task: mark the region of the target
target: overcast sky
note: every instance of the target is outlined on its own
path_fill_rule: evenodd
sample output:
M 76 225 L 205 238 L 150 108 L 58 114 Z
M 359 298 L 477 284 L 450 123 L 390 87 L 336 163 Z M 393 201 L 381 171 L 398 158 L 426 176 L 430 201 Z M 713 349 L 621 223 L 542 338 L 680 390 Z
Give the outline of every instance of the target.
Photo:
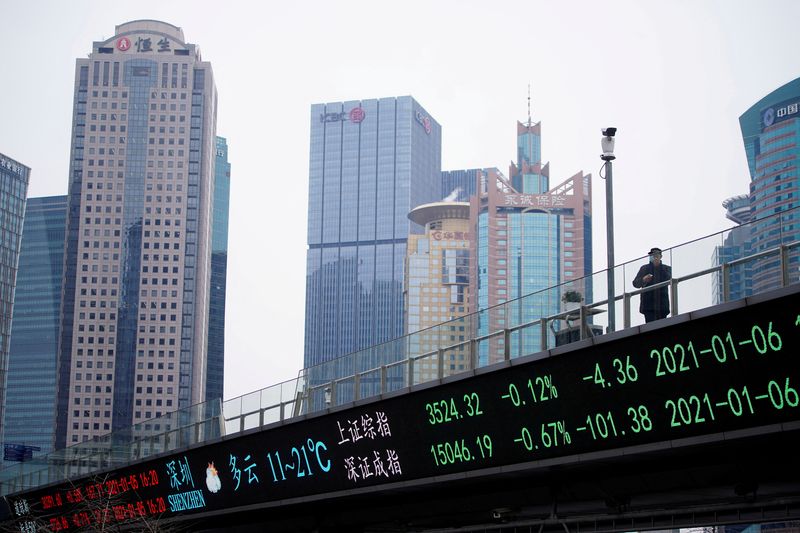
M 601 126 L 618 127 L 614 181 L 616 262 L 642 257 L 651 246 L 668 247 L 730 227 L 720 203 L 727 197 L 748 192 L 749 177 L 737 118 L 761 97 L 800 75 L 800 2 L 788 0 L 583 1 L 333 1 L 271 2 L 138 0 L 129 2 L 1 0 L 0 63 L 0 151 L 32 168 L 29 196 L 62 195 L 67 191 L 75 59 L 91 52 L 92 42 L 113 36 L 117 24 L 136 19 L 159 19 L 181 27 L 188 42 L 200 45 L 203 59 L 212 63 L 219 94 L 217 133 L 227 138 L 232 166 L 226 333 L 225 398 L 232 397 L 295 377 L 302 366 L 310 104 L 315 103 L 405 95 L 414 96 L 443 127 L 443 170 L 496 166 L 507 174 L 509 162 L 516 157 L 516 120 L 527 120 L 527 89 L 531 84 L 533 121 L 542 121 L 542 156 L 550 164 L 552 185 L 581 170 L 594 176 L 594 270 L 605 269 L 605 184 L 598 178 Z

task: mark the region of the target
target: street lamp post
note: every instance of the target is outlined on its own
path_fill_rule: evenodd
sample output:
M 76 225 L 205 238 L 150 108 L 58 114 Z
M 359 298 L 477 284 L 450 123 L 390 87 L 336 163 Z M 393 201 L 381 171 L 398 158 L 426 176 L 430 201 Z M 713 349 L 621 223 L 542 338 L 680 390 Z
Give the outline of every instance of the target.
M 608 332 L 615 332 L 615 297 L 614 274 L 614 242 L 613 219 L 613 175 L 612 162 L 615 158 L 614 151 L 614 145 L 616 130 L 618 128 L 611 127 L 602 129 L 603 138 L 601 140 L 601 145 L 603 153 L 600 158 L 605 161 L 606 201 L 607 257 L 608 314 Z

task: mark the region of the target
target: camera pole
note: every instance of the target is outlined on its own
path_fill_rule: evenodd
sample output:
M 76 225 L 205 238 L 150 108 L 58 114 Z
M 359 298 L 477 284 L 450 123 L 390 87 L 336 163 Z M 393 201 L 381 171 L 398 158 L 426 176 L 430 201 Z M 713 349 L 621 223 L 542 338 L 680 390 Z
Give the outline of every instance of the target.
M 606 128 L 602 130 L 603 136 L 601 143 L 603 154 L 600 158 L 605 161 L 606 201 L 607 258 L 608 315 L 608 333 L 615 331 L 615 296 L 614 269 L 615 265 L 614 252 L 613 207 L 613 166 L 612 162 L 615 158 L 614 153 L 614 137 L 616 132 L 616 128 Z

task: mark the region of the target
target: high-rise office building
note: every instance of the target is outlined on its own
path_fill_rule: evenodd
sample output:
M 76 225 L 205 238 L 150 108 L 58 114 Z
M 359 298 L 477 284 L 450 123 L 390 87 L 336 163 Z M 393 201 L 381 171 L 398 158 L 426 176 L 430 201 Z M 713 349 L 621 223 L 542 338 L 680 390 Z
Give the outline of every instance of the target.
M 495 169 L 486 169 L 480 172 L 476 195 L 471 198 L 470 218 L 473 225 L 472 260 L 470 279 L 473 311 L 485 310 L 534 293 L 538 294 L 519 300 L 513 310 L 497 308 L 479 316 L 479 335 L 556 314 L 560 311 L 560 294 L 558 290 L 544 291 L 559 284 L 577 280 L 592 273 L 592 216 L 590 176 L 580 172 L 554 187 L 550 187 L 549 164 L 541 164 L 541 125 L 530 121 L 526 124 L 518 123 L 518 162 L 510 167 L 510 180 Z M 511 337 L 510 355 L 514 357 L 539 352 L 542 342 L 540 330 L 533 328 Z M 496 338 L 480 346 L 480 365 L 503 359 L 506 347 L 502 338 Z M 589 277 L 584 285 L 569 288 L 581 292 L 585 299 L 591 299 L 591 283 Z M 554 335 L 549 333 L 548 347 L 553 345 Z
M 216 151 L 212 235 L 211 270 L 211 285 L 209 323 L 206 400 L 221 399 L 223 395 L 224 375 L 224 340 L 227 266 L 230 177 L 231 166 L 228 160 L 228 146 L 225 138 L 216 137 Z
M 471 196 L 475 195 L 478 178 L 481 169 L 469 169 L 465 170 L 442 171 L 442 180 L 441 199 L 453 202 L 468 202 Z
M 56 369 L 63 266 L 67 200 L 66 196 L 28 198 L 26 206 L 16 285 L 10 353 L 4 426 L 6 443 L 38 447 L 35 455 L 52 452 L 55 418 L 54 403 L 56 395 Z
M 94 43 L 88 58 L 76 59 L 71 156 L 58 369 L 56 448 L 82 441 L 205 400 L 211 256 L 211 208 L 213 195 L 217 95 L 210 63 L 202 61 L 198 46 L 186 42 L 181 28 L 160 21 L 138 20 L 117 26 L 114 37 Z
M 0 204 L 3 216 L 0 220 L 0 437 L 3 437 L 3 422 L 5 415 L 6 389 L 15 287 L 27 193 L 30 172 L 30 168 L 0 153 Z
M 464 343 L 469 337 L 468 325 L 456 319 L 467 315 L 469 306 L 470 225 L 469 220 L 470 205 L 466 202 L 435 202 L 417 207 L 408 215 L 410 219 L 426 229 L 423 235 L 409 235 L 405 282 L 406 334 L 412 334 L 408 340 L 408 357 L 421 356 L 443 349 L 441 367 L 438 354 L 421 358 L 414 366 L 416 374 L 415 383 L 423 382 L 470 368 L 469 344 Z
M 739 119 L 750 173 L 750 246 L 754 254 L 800 238 L 800 215 L 799 211 L 800 179 L 798 168 L 800 157 L 800 77 L 773 91 L 749 108 Z M 754 261 L 752 272 L 752 288 L 755 293 L 779 286 L 781 278 L 778 274 L 781 259 L 775 256 Z M 789 254 L 789 262 L 795 270 L 800 263 L 800 251 L 794 249 Z M 783 212 L 787 213 L 779 217 L 774 215 Z
M 749 256 L 752 252 L 751 245 L 751 228 L 748 224 L 751 219 L 750 199 L 749 195 L 739 195 L 726 199 L 722 204 L 726 211 L 726 217 L 738 225 L 728 232 L 722 245 L 715 247 L 712 258 L 712 264 L 716 266 Z M 722 273 L 718 272 L 712 273 L 712 300 L 714 304 L 743 298 L 752 294 L 752 262 L 747 262 L 730 268 L 727 273 L 728 281 L 728 294 L 726 299 Z
M 312 105 L 311 111 L 311 137 L 309 183 L 307 271 L 304 365 L 309 367 L 351 352 L 402 336 L 404 327 L 403 306 L 404 264 L 408 235 L 422 233 L 423 228 L 407 218 L 413 207 L 440 199 L 441 181 L 441 128 L 425 109 L 410 96 Z

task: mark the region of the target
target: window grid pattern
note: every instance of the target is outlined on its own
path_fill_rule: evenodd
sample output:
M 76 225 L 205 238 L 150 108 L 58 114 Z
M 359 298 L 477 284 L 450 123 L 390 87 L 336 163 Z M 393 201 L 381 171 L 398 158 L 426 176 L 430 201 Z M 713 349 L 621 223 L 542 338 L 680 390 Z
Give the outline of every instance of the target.
M 56 395 L 56 365 L 58 341 L 67 200 L 67 196 L 28 198 L 26 207 L 15 296 L 6 403 L 5 423 L 5 442 L 35 446 L 42 448 L 33 455 L 43 455 L 52 451 L 55 417 L 53 401 Z
M 438 200 L 441 187 L 441 128 L 432 119 L 428 124 L 430 131 L 415 116 L 429 116 L 410 96 L 314 105 L 311 109 L 311 145 L 309 167 L 308 237 L 305 346 L 305 367 L 401 336 L 404 328 L 403 293 L 404 265 L 408 234 L 421 233 L 424 229 L 408 221 L 407 214 L 418 205 Z
M 173 55 L 127 53 L 115 61 L 77 60 L 75 110 L 61 330 L 56 447 L 84 441 L 205 399 L 207 368 L 207 328 L 196 329 L 196 323 L 207 324 L 211 269 L 211 197 L 213 193 L 215 90 L 207 66 L 196 55 L 178 54 Z M 196 104 L 190 82 L 196 82 L 201 102 Z M 116 54 L 114 48 L 100 48 L 97 53 Z
M 9 361 L 10 338 L 14 299 L 14 293 L 20 249 L 30 169 L 10 158 L 0 154 L 0 435 L 2 435 L 2 423 L 5 417 L 6 384 Z
M 212 233 L 211 280 L 211 293 L 210 298 L 206 397 L 206 401 L 223 398 L 224 372 L 224 338 L 226 289 L 228 221 L 229 217 L 230 173 L 231 166 L 227 158 L 228 148 L 226 139 L 217 136 L 216 141 Z
M 723 244 L 718 260 L 738 255 L 748 249 L 754 253 L 800 237 L 800 215 L 793 213 L 774 216 L 798 206 L 798 194 L 800 190 L 800 177 L 797 170 L 800 153 L 800 120 L 798 116 L 798 103 L 800 99 L 800 77 L 776 89 L 754 104 L 739 119 L 751 179 L 749 192 L 750 210 L 750 220 L 764 220 L 749 224 L 747 242 L 740 241 Z M 753 262 L 749 271 L 741 273 L 743 280 L 738 286 L 744 291 L 762 292 L 778 286 L 776 274 L 780 264 L 773 257 Z M 800 252 L 792 251 L 788 261 L 795 268 L 800 262 Z M 751 286 L 747 285 L 747 280 L 752 282 Z

